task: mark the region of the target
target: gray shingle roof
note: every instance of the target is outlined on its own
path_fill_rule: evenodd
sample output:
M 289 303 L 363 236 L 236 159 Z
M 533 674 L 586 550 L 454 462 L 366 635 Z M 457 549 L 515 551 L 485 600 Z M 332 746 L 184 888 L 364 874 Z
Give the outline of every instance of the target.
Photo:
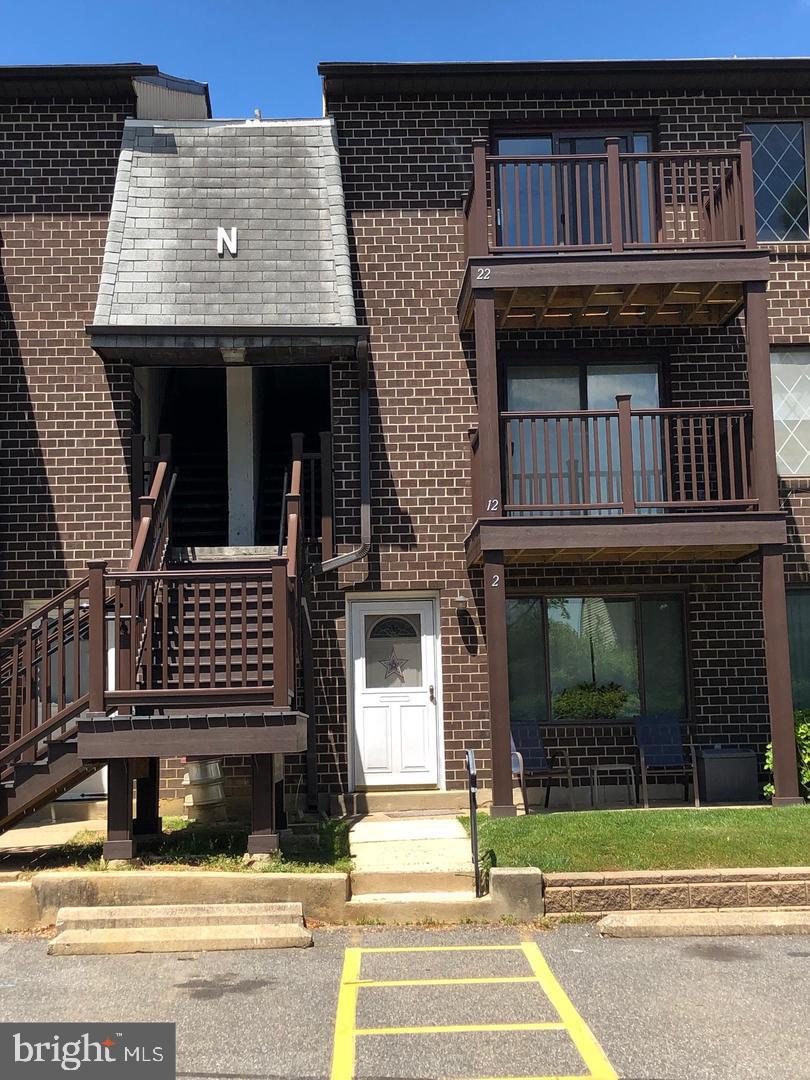
M 121 150 L 94 323 L 98 325 L 297 326 L 352 326 L 355 318 L 342 186 L 333 126 L 330 120 L 127 122 Z M 217 255 L 217 232 L 237 227 L 238 253 Z

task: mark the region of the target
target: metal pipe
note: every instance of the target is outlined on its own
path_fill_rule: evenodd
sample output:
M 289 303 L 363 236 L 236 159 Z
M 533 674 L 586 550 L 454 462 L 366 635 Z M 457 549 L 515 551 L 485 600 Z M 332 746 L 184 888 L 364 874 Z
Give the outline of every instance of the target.
M 359 396 L 360 489 L 360 545 L 351 551 L 324 561 L 312 569 L 314 574 L 327 573 L 360 560 L 368 554 L 371 546 L 370 466 L 369 403 L 368 373 L 369 363 L 369 352 L 367 340 L 362 339 L 357 344 L 360 383 Z

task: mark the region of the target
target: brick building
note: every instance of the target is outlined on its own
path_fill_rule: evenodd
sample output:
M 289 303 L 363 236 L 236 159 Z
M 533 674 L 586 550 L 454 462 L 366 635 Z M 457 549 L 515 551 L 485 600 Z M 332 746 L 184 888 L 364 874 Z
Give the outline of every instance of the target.
M 362 805 L 393 789 L 411 806 L 465 785 L 464 749 L 474 749 L 496 813 L 513 813 L 512 744 L 558 805 L 585 804 L 594 786 L 639 780 L 639 746 L 659 795 L 692 776 L 689 748 L 775 747 L 775 802 L 798 799 L 792 709 L 810 704 L 803 659 L 810 645 L 805 541 L 810 410 L 810 328 L 805 273 L 810 241 L 805 127 L 810 111 L 810 63 L 803 60 L 323 66 L 325 120 L 218 122 L 197 111 L 139 114 L 133 94 L 111 100 L 108 68 L 58 100 L 33 82 L 8 120 L 36 163 L 35 133 L 19 119 L 33 109 L 60 111 L 59 146 L 78 133 L 63 168 L 38 195 L 26 168 L 11 177 L 2 220 L 11 435 L 13 480 L 0 497 L 11 540 L 4 598 L 13 620 L 25 602 L 68 591 L 5 633 L 7 774 L 17 783 L 6 811 L 10 821 L 106 760 L 110 763 L 110 853 L 127 854 L 156 822 L 157 755 L 226 755 L 233 791 L 253 776 L 253 851 L 274 846 L 281 756 L 290 799 L 322 806 Z M 47 781 L 25 779 L 35 757 L 49 763 Z M 176 794 L 176 770 L 164 764 L 164 791 Z

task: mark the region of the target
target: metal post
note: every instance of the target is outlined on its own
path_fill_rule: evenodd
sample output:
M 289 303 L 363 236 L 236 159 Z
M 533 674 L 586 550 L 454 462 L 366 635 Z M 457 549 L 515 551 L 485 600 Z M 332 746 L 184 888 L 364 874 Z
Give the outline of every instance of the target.
M 481 873 L 479 861 L 477 819 L 477 772 L 474 751 L 469 748 L 465 753 L 465 758 L 468 776 L 471 850 L 475 882 L 475 897 L 482 897 Z

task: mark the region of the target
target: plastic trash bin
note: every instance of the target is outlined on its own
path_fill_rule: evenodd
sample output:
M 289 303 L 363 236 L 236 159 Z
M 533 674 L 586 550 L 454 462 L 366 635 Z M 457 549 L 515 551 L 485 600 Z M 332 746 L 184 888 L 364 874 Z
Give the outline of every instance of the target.
M 759 801 L 760 793 L 756 752 L 751 749 L 730 746 L 701 747 L 697 750 L 698 762 L 698 778 L 702 803 L 746 803 Z

